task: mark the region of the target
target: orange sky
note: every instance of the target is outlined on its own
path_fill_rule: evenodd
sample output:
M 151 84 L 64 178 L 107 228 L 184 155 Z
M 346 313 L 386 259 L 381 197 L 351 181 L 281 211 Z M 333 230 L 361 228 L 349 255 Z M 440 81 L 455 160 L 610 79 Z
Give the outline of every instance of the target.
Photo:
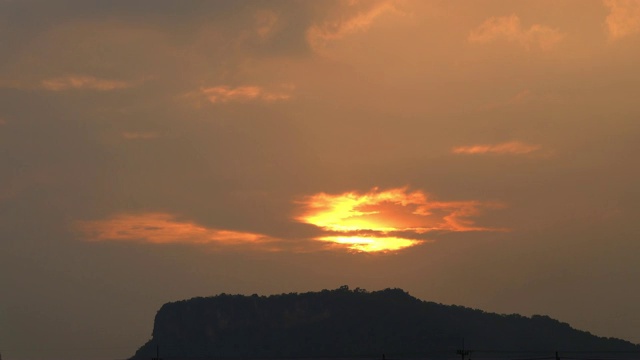
M 639 124 L 640 0 L 368 0 L 182 2 L 166 0 L 121 1 L 0 1 L 0 290 L 0 351 L 8 359 L 107 359 L 127 357 L 148 338 L 155 311 L 166 301 L 225 293 L 265 294 L 317 290 L 345 285 L 373 290 L 397 286 L 422 299 L 504 313 L 546 314 L 593 333 L 639 342 L 640 294 L 633 285 L 640 276 L 638 165 L 634 156 L 640 152 Z M 44 339 L 40 347 L 33 347 L 33 338 Z

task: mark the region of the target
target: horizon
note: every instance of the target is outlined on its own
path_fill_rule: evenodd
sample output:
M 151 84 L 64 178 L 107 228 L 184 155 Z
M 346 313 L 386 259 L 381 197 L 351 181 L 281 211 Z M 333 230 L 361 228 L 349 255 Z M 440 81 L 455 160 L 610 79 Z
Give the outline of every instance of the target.
M 267 294 L 315 291 L 352 283 L 369 290 L 400 288 L 420 299 L 504 314 L 544 314 L 593 334 L 640 343 L 640 258 L 640 170 L 636 158 L 640 151 L 640 0 L 349 0 L 195 1 L 0 0 L 0 309 L 0 351 L 6 360 L 102 360 L 129 357 L 150 335 L 155 312 L 166 302 L 220 293 Z

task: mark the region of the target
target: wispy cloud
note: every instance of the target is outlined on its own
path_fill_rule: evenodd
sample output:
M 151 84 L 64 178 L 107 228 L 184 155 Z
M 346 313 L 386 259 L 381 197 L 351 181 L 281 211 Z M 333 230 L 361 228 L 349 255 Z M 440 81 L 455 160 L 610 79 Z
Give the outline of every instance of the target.
M 354 33 L 365 31 L 374 23 L 377 18 L 387 13 L 400 13 L 393 1 L 378 1 L 376 2 L 370 1 L 364 3 L 370 5 L 367 9 L 361 9 L 351 16 L 346 16 L 342 15 L 336 19 L 327 20 L 321 23 L 310 27 L 307 32 L 307 39 L 312 48 L 317 48 L 332 40 L 337 40 Z M 350 6 L 354 6 L 362 3 L 353 1 Z
M 501 40 L 518 44 L 528 50 L 534 48 L 538 48 L 542 50 L 548 50 L 552 48 L 564 39 L 565 34 L 556 29 L 546 26 L 538 24 L 533 25 L 527 29 L 522 27 L 520 19 L 517 15 L 513 14 L 509 16 L 499 17 L 493 17 L 488 19 L 475 29 L 470 32 L 467 40 L 471 43 L 483 44 Z
M 279 19 L 278 15 L 273 11 L 263 9 L 258 11 L 254 15 L 255 27 L 256 34 L 262 39 L 266 39 L 273 35 L 274 31 L 277 27 Z
M 496 144 L 481 144 L 455 147 L 451 150 L 455 154 L 510 154 L 515 155 L 528 154 L 542 149 L 540 145 L 532 145 L 517 141 L 511 141 L 513 142 L 508 142 Z
M 91 221 L 79 221 L 75 223 L 75 228 L 89 241 L 135 241 L 153 244 L 169 244 L 174 243 L 183 244 L 230 246 L 250 245 L 263 249 L 270 249 L 269 244 L 276 240 L 268 236 L 256 233 L 206 227 L 191 221 L 178 219 L 175 215 L 166 213 L 144 213 L 140 214 L 119 214 L 107 219 Z
M 107 79 L 83 75 L 71 75 L 69 76 L 59 77 L 42 80 L 40 84 L 40 88 L 51 91 L 80 90 L 109 91 L 129 88 L 135 85 L 135 83 L 126 81 Z
M 274 102 L 285 101 L 291 99 L 293 91 L 296 87 L 292 84 L 284 84 L 277 87 L 268 89 L 264 87 L 256 85 L 249 85 L 233 87 L 224 85 L 209 87 L 201 87 L 198 91 L 187 93 L 184 97 L 195 101 L 196 105 L 201 106 L 203 99 L 206 103 L 217 104 L 222 104 L 234 102 L 251 102 L 255 101 L 266 102 Z
M 242 86 L 233 88 L 226 86 L 215 86 L 217 87 L 202 88 L 201 90 L 211 103 L 223 103 L 233 101 L 241 101 L 260 100 L 269 101 L 286 100 L 290 98 L 289 94 L 277 92 L 270 92 L 259 86 Z
M 472 218 L 480 215 L 483 209 L 502 207 L 500 204 L 475 201 L 435 201 L 422 191 L 409 192 L 407 188 L 399 188 L 384 190 L 375 188 L 366 193 L 350 192 L 339 194 L 320 193 L 305 197 L 300 203 L 303 207 L 301 214 L 296 217 L 298 221 L 314 225 L 327 232 L 326 236 L 319 236 L 316 240 L 334 243 L 352 250 L 370 252 L 391 251 L 420 244 L 426 241 L 419 235 L 436 231 L 457 232 L 480 231 L 496 231 L 500 229 L 476 225 Z
M 157 138 L 161 135 L 155 132 L 124 132 L 121 134 L 124 139 L 131 140 L 147 140 Z
M 603 0 L 604 5 L 609 8 L 609 13 L 605 21 L 608 31 L 610 39 L 615 40 L 631 35 L 636 34 L 640 32 L 640 0 Z

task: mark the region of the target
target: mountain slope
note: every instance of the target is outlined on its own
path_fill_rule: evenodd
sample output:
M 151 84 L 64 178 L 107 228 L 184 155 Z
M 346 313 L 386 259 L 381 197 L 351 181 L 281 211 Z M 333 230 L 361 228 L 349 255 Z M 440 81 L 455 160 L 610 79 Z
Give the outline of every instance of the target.
M 162 358 L 217 357 L 330 357 L 380 356 L 384 353 L 397 357 L 451 357 L 465 338 L 467 348 L 478 350 L 516 351 L 524 354 L 531 351 L 617 351 L 617 357 L 625 357 L 625 352 L 640 352 L 640 346 L 618 339 L 597 337 L 545 316 L 500 315 L 458 306 L 449 306 L 420 300 L 397 288 L 371 292 L 358 289 L 350 290 L 344 286 L 338 289 L 307 293 L 264 296 L 220 295 L 208 298 L 197 298 L 165 304 L 156 315 L 152 338 L 136 352 L 133 359 L 148 359 L 155 356 L 156 346 L 160 346 Z

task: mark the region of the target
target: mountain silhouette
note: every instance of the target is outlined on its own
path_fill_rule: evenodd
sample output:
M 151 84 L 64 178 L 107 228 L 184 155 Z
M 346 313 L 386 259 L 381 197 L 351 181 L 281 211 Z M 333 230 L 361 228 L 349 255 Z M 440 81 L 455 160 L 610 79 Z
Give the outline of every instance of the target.
M 399 289 L 392 289 L 370 292 L 357 288 L 351 291 L 346 285 L 337 289 L 303 293 L 294 293 L 268 296 L 220 295 L 168 303 L 162 306 L 155 318 L 152 338 L 137 351 L 132 360 L 154 358 L 159 347 L 161 359 L 178 358 L 205 358 L 368 357 L 381 358 L 383 353 L 389 358 L 460 358 L 455 352 L 462 347 L 463 338 L 472 358 L 487 357 L 508 354 L 509 358 L 547 356 L 555 351 L 580 353 L 581 357 L 614 352 L 616 358 L 640 357 L 640 346 L 620 339 L 598 337 L 546 316 L 501 315 L 459 306 L 444 305 L 420 300 Z

